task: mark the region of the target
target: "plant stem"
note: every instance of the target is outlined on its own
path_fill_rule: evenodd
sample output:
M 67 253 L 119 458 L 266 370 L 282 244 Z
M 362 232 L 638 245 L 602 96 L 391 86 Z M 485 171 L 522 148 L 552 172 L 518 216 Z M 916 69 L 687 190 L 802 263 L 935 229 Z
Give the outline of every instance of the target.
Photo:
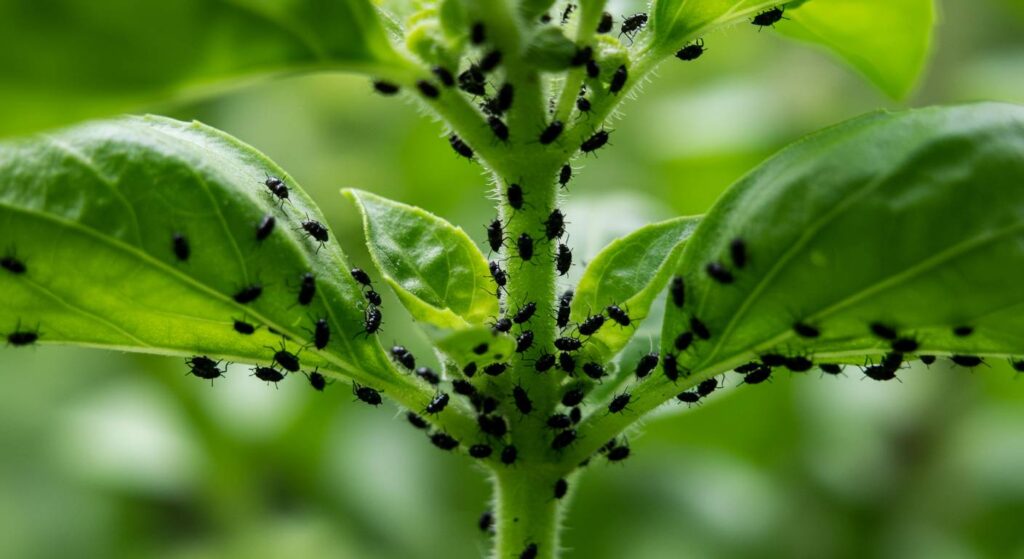
M 492 559 L 518 558 L 527 546 L 534 543 L 538 549 L 537 557 L 555 559 L 559 554 L 559 501 L 553 498 L 550 488 L 557 477 L 546 469 L 536 468 L 520 468 L 498 472 L 494 477 L 494 505 L 496 536 Z

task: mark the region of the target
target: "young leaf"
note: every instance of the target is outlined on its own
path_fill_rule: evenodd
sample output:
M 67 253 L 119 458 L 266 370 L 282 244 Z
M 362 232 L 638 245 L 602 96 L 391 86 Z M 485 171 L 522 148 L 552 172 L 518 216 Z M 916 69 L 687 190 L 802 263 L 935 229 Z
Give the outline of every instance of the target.
M 673 49 L 682 47 L 685 43 L 714 29 L 749 20 L 762 11 L 776 7 L 782 7 L 789 3 L 772 0 L 655 0 L 651 12 L 650 26 L 656 43 Z M 811 4 L 818 0 L 810 0 Z
M 245 362 L 269 362 L 284 335 L 293 354 L 311 341 L 315 319 L 324 318 L 331 336 L 324 351 L 307 348 L 301 352 L 301 364 L 357 374 L 389 370 L 378 345 L 362 335 L 365 303 L 333 236 L 322 246 L 305 235 L 299 224 L 306 219 L 323 220 L 313 203 L 284 172 L 252 148 L 208 126 L 153 117 L 129 117 L 86 124 L 58 133 L 0 145 L 0 256 L 23 263 L 25 269 L 15 274 L 8 266 L 0 269 L 0 333 L 38 329 L 41 343 L 61 343 L 180 355 L 207 354 Z M 315 275 L 315 293 L 306 307 L 298 303 L 298 293 L 306 272 Z M 289 188 L 289 199 L 283 203 L 263 183 L 273 175 Z M 263 241 L 257 239 L 257 227 L 267 215 L 277 222 Z M 235 320 L 253 325 L 256 333 L 247 335 L 234 330 Z
M 370 0 L 232 0 L 176 0 L 172 2 L 146 2 L 119 0 L 98 4 L 85 0 L 66 0 L 47 4 L 45 9 L 21 2 L 0 3 L 0 20 L 5 40 L 19 47 L 0 51 L 0 68 L 4 68 L 4 86 L 0 90 L 0 135 L 11 135 L 91 117 L 133 109 L 182 96 L 206 92 L 223 83 L 270 73 L 281 73 L 314 67 L 385 73 L 397 61 Z
M 491 278 L 487 261 L 473 242 L 463 230 L 421 209 L 389 200 L 364 191 L 349 189 L 343 193 L 354 201 L 362 216 L 367 243 L 371 256 L 386 280 L 415 319 L 445 330 L 459 330 L 474 324 L 479 325 L 498 314 L 497 287 Z
M 682 311 L 669 303 L 662 335 L 664 352 L 676 352 L 671 343 L 682 332 L 693 329 L 694 316 L 709 329 L 710 340 L 697 340 L 678 360 L 692 370 L 721 370 L 766 352 L 808 355 L 815 359 L 863 363 L 863 356 L 890 352 L 890 341 L 873 334 L 870 324 L 880 324 L 919 344 L 918 354 L 1024 355 L 1024 298 L 1019 283 L 1024 267 L 1024 108 L 999 103 L 871 114 L 820 132 L 782 151 L 731 188 L 704 219 L 684 250 L 680 273 L 686 277 L 687 299 Z M 742 266 L 732 257 L 732 243 L 743 242 L 747 254 Z M 717 281 L 708 272 L 709 264 L 721 265 Z M 809 327 L 801 337 L 793 328 L 798 322 Z
M 781 33 L 801 40 L 823 45 L 861 72 L 876 85 L 893 98 L 903 98 L 909 93 L 923 69 L 930 49 L 931 37 L 935 19 L 933 0 L 813 0 L 795 9 L 785 11 L 790 21 L 778 27 Z
M 700 221 L 699 217 L 681 217 L 649 225 L 611 243 L 590 263 L 579 282 L 572 305 L 572 320 L 578 323 L 590 316 L 603 313 L 607 316 L 606 307 L 616 305 L 626 312 L 632 323 L 628 326 L 622 326 L 609 318 L 601 329 L 588 339 L 587 350 L 598 362 L 606 362 L 624 347 L 648 313 L 654 300 L 661 292 L 678 266 L 679 257 L 686 242 Z

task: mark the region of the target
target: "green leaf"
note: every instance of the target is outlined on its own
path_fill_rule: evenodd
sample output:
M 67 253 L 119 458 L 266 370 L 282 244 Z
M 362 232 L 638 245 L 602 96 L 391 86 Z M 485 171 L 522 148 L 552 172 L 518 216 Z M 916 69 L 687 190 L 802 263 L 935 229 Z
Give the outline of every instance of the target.
M 684 309 L 668 304 L 662 339 L 664 352 L 674 352 L 673 341 L 697 316 L 710 330 L 710 341 L 698 341 L 679 357 L 680 364 L 695 370 L 724 370 L 764 352 L 811 355 L 816 359 L 863 363 L 863 356 L 889 352 L 889 342 L 872 335 L 869 325 L 878 322 L 920 342 L 922 354 L 971 354 L 1001 356 L 1024 355 L 1024 292 L 1020 287 L 1024 265 L 1024 108 L 999 103 L 964 106 L 867 115 L 815 134 L 780 152 L 731 188 L 706 216 L 684 250 L 680 273 L 685 276 L 688 294 Z M 721 262 L 736 278 L 730 285 L 712 280 L 705 268 L 712 262 Z M 731 261 L 730 244 L 737 238 L 744 241 L 749 259 L 741 269 Z M 817 339 L 796 336 L 792 326 L 798 321 L 821 330 Z M 962 338 L 953 334 L 954 327 L 971 326 L 975 333 Z
M 825 46 L 843 60 L 858 70 L 891 97 L 903 98 L 910 92 L 922 72 L 929 53 L 935 18 L 934 0 L 813 0 L 795 9 L 785 11 L 790 21 L 778 26 L 781 33 L 794 38 Z
M 586 269 L 578 285 L 572 305 L 572 319 L 579 323 L 590 315 L 603 313 L 608 305 L 617 305 L 628 313 L 632 323 L 628 328 L 610 321 L 588 340 L 587 350 L 591 358 L 603 363 L 619 352 L 628 342 L 677 267 L 685 243 L 699 223 L 699 217 L 681 217 L 645 226 L 622 238 L 615 240 L 596 256 Z
M 498 314 L 497 287 L 490 276 L 487 260 L 463 230 L 421 209 L 392 201 L 364 191 L 348 189 L 343 193 L 355 203 L 362 216 L 367 244 L 371 256 L 388 283 L 415 319 L 445 330 L 458 330 L 477 325 Z
M 28 271 L 19 275 L 0 268 L 0 333 L 39 327 L 41 343 L 74 344 L 143 352 L 185 355 L 203 353 L 246 362 L 268 362 L 281 338 L 271 328 L 292 339 L 292 353 L 309 342 L 314 319 L 326 318 L 332 333 L 325 351 L 308 348 L 300 353 L 304 367 L 322 366 L 357 375 L 390 367 L 376 342 L 361 335 L 364 317 L 360 287 L 348 276 L 345 258 L 332 237 L 322 249 L 299 228 L 300 219 L 322 219 L 315 205 L 284 172 L 252 148 L 208 126 L 153 117 L 129 117 L 93 123 L 0 146 L 0 250 L 24 263 Z M 279 204 L 263 183 L 269 175 L 280 177 L 291 190 L 289 203 Z M 315 273 L 316 293 L 309 307 L 296 303 L 302 274 Z M 263 294 L 246 305 L 234 299 L 246 285 L 261 284 Z M 256 228 L 266 214 L 276 216 L 276 226 L 265 240 L 257 241 Z M 233 329 L 234 320 L 243 320 L 259 327 L 254 335 L 242 335 Z M 185 260 L 173 249 L 175 234 L 187 240 L 190 250 Z
M 775 0 L 655 0 L 651 12 L 650 26 L 656 43 L 670 49 L 680 48 L 686 43 L 714 29 L 749 20 L 759 12 L 778 6 L 783 6 L 788 3 Z
M 7 43 L 18 46 L 0 51 L 4 85 L 0 90 L 0 135 L 17 134 L 104 114 L 122 112 L 185 96 L 207 93 L 228 82 L 261 75 L 319 68 L 384 73 L 397 61 L 370 0 L 176 0 L 172 2 L 141 2 L 134 0 L 108 0 L 101 5 L 84 0 L 53 0 L 42 4 L 30 2 L 0 2 L 0 25 Z

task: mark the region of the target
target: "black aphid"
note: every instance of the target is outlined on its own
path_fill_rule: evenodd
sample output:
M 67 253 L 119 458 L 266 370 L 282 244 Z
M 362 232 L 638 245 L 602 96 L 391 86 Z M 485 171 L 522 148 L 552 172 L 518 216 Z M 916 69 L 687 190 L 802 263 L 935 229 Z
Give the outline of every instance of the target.
M 588 77 L 594 79 L 599 78 L 601 70 L 600 66 L 596 60 L 592 59 L 587 62 L 585 66 Z
M 473 444 L 469 449 L 469 453 L 471 457 L 479 459 L 484 459 L 490 456 L 493 451 L 492 447 L 486 444 Z
M 450 396 L 446 393 L 442 393 L 435 395 L 425 408 L 425 413 L 433 415 L 442 412 L 447 406 L 450 400 Z
M 896 330 L 889 326 L 878 322 L 873 322 L 868 326 L 873 334 L 878 337 L 887 340 L 894 340 L 897 338 L 897 334 Z
M 282 346 L 281 349 L 268 348 L 274 350 L 273 362 L 290 372 L 298 372 L 300 368 L 300 361 L 297 355 L 289 352 L 288 353 L 282 341 Z
M 456 439 L 445 433 L 438 432 L 431 435 L 430 439 L 432 444 L 438 448 L 447 451 L 453 450 L 459 446 L 459 443 Z
M 672 382 L 677 382 L 679 375 L 679 370 L 676 354 L 666 353 L 662 359 L 662 368 L 667 378 Z
M 233 323 L 233 329 L 240 334 L 247 335 L 252 335 L 255 331 L 256 327 L 254 325 L 241 320 L 236 319 Z
M 884 355 L 880 364 L 884 367 L 892 369 L 897 369 L 901 367 L 904 357 L 902 353 L 896 352 L 891 352 Z
M 474 22 L 471 27 L 470 32 L 470 42 L 475 45 L 481 45 L 486 39 L 485 25 L 481 22 Z
M 575 407 L 581 404 L 585 396 L 583 388 L 575 387 L 568 390 L 562 395 L 561 404 L 567 407 Z
M 506 333 L 510 331 L 513 325 L 512 320 L 506 317 L 498 319 L 493 323 L 492 328 L 495 332 L 499 332 Z
M 537 307 L 535 302 L 528 302 L 519 309 L 514 315 L 512 320 L 516 324 L 522 324 L 530 320 L 534 316 Z
M 685 285 L 683 277 L 679 276 L 674 276 L 671 282 L 669 290 L 674 304 L 676 307 L 683 308 L 685 301 Z
M 185 361 L 190 369 L 189 373 L 199 378 L 206 380 L 211 380 L 223 376 L 224 372 L 219 367 L 221 361 L 215 361 L 205 356 L 195 356 Z
M 582 418 L 582 410 L 578 407 L 571 408 L 569 413 L 570 419 L 574 425 L 579 423 Z
M 519 555 L 519 559 L 536 559 L 539 553 L 537 544 L 531 542 L 526 545 L 523 550 Z
M 958 326 L 953 329 L 953 334 L 958 337 L 965 337 L 969 336 L 974 332 L 974 328 L 970 326 Z
M 589 316 L 578 325 L 578 330 L 581 335 L 590 336 L 596 333 L 605 323 L 605 318 L 603 314 Z
M 285 375 L 279 371 L 271 367 L 258 366 L 253 368 L 253 376 L 255 376 L 259 379 L 269 383 L 277 383 L 284 379 Z
M 373 334 L 379 331 L 382 319 L 382 313 L 376 306 L 369 306 L 364 313 L 364 332 L 367 334 Z
M 783 19 L 784 8 L 774 7 L 770 9 L 755 15 L 751 22 L 754 25 L 760 27 L 772 27 L 776 23 Z
M 289 189 L 281 179 L 269 175 L 264 182 L 264 184 L 267 188 L 282 204 L 289 199 Z
M 705 51 L 703 39 L 697 39 L 694 43 L 688 44 L 676 52 L 675 56 L 682 61 L 693 61 L 700 57 Z
M 565 429 L 571 426 L 572 424 L 570 417 L 566 414 L 562 413 L 555 413 L 548 417 L 546 423 L 549 428 L 558 430 Z
M 433 74 L 438 78 L 445 87 L 451 87 L 455 85 L 455 80 L 453 74 L 447 69 L 441 66 L 435 66 L 432 70 Z
M 503 225 L 500 219 L 494 219 L 486 228 L 488 241 L 491 251 L 498 252 L 503 247 L 504 239 Z
M 499 416 L 489 415 L 481 415 L 476 419 L 481 430 L 486 434 L 499 438 L 504 436 L 507 432 L 507 424 L 503 418 Z
M 556 355 L 546 353 L 539 356 L 535 362 L 534 365 L 535 370 L 539 373 L 544 373 L 551 369 L 556 364 Z
M 329 324 L 326 318 L 320 318 L 315 322 L 314 329 L 314 346 L 319 350 L 324 349 L 329 343 L 331 335 Z
M 597 27 L 596 32 L 600 34 L 607 33 L 612 30 L 614 23 L 612 14 L 607 12 L 603 12 Z
M 464 396 L 474 396 L 477 392 L 476 387 L 471 383 L 463 379 L 456 379 L 452 381 L 453 391 L 457 394 Z
M 498 116 L 489 116 L 487 120 L 489 126 L 496 138 L 503 142 L 508 140 L 509 136 L 509 130 L 506 124 Z
M 648 21 L 648 15 L 645 13 L 639 13 L 625 18 L 620 28 L 620 35 L 625 35 L 632 40 L 633 36 L 643 28 Z
M 630 456 L 630 447 L 624 445 L 622 446 L 614 446 L 607 452 L 606 457 L 610 462 L 618 462 L 624 460 Z
M 502 114 L 510 109 L 514 98 L 514 89 L 511 83 L 504 83 L 499 89 L 495 98 L 494 108 L 497 114 Z
M 556 320 L 556 325 L 561 329 L 567 328 L 570 318 L 571 304 L 574 294 L 573 290 L 568 289 L 560 296 L 558 306 Z
M 26 264 L 13 255 L 7 255 L 0 259 L 0 267 L 1 267 L 11 273 L 17 275 L 24 274 L 27 270 Z
M 379 391 L 373 388 L 367 386 L 363 386 L 357 383 L 353 382 L 352 386 L 352 390 L 357 399 L 367 404 L 375 407 L 382 404 L 382 398 Z
M 638 362 L 635 369 L 635 375 L 639 378 L 644 378 L 650 374 L 657 366 L 659 361 L 659 355 L 655 352 L 651 352 L 641 357 Z
M 492 511 L 485 511 L 480 517 L 477 524 L 480 531 L 489 533 L 493 531 L 494 517 Z
M 593 49 L 589 45 L 576 50 L 569 62 L 570 66 L 575 67 L 582 66 L 589 62 L 593 57 Z
M 365 287 L 372 287 L 372 282 L 368 274 L 363 270 L 359 268 L 353 268 L 349 271 L 352 278 L 360 284 Z
M 605 368 L 600 364 L 596 362 L 586 362 L 582 368 L 583 372 L 590 378 L 594 380 L 600 380 L 607 374 Z
M 576 367 L 576 362 L 574 357 L 569 353 L 564 352 L 559 354 L 559 367 L 565 372 L 570 375 L 574 374 Z
M 692 404 L 699 402 L 701 396 L 695 392 L 685 391 L 677 394 L 676 399 L 683 403 Z
M 534 340 L 534 333 L 530 330 L 526 330 L 519 334 L 516 339 L 516 346 L 515 351 L 518 353 L 522 353 L 528 351 L 533 344 Z
M 802 356 L 793 356 L 786 359 L 785 367 L 793 372 L 807 372 L 813 367 L 813 363 L 809 358 Z
M 620 325 L 623 326 L 631 326 L 631 318 L 625 310 L 616 305 L 609 305 L 605 310 L 610 318 Z
M 383 95 L 389 96 L 398 93 L 400 89 L 398 85 L 388 82 L 381 80 L 374 80 L 373 85 L 375 91 Z
M 298 296 L 298 302 L 302 305 L 309 305 L 312 301 L 316 292 L 316 280 L 314 274 L 307 272 L 302 275 Z
M 560 169 L 558 181 L 561 187 L 565 187 L 570 181 L 572 177 L 573 171 L 572 167 L 568 164 L 564 164 Z
M 534 242 L 532 237 L 524 231 L 516 240 L 517 251 L 521 260 L 526 261 L 530 261 L 534 254 Z
M 393 359 L 403 365 L 407 369 L 411 371 L 415 368 L 415 358 L 412 353 L 408 351 L 408 349 L 400 345 L 395 345 L 389 350 Z
M 418 80 L 416 85 L 421 94 L 430 99 L 435 99 L 439 97 L 441 91 L 434 84 L 427 80 Z
M 262 293 L 262 286 L 259 284 L 251 284 L 251 285 L 244 287 L 234 294 L 233 298 L 237 303 L 244 304 L 250 303 L 259 298 Z
M 515 463 L 518 457 L 518 452 L 515 446 L 510 444 L 504 447 L 501 453 L 500 458 L 503 464 L 507 465 L 511 465 Z
M 475 96 L 483 96 L 486 92 L 486 79 L 483 73 L 477 65 L 471 65 L 467 70 L 459 74 L 458 79 L 459 88 L 468 93 Z
M 620 65 L 615 71 L 609 84 L 609 92 L 613 94 L 619 93 L 623 88 L 628 78 L 628 71 L 625 65 Z
M 507 363 L 500 362 L 497 362 L 486 365 L 483 369 L 484 373 L 490 376 L 498 376 L 502 374 L 506 371 L 508 366 Z
M 506 197 L 510 206 L 516 210 L 522 209 L 524 205 L 524 196 L 522 188 L 518 183 L 511 183 L 506 190 Z
M 527 415 L 531 413 L 533 409 L 533 404 L 526 390 L 519 385 L 515 385 L 512 392 L 514 402 L 520 413 Z
M 887 381 L 895 378 L 896 369 L 889 368 L 882 365 L 872 365 L 865 368 L 863 372 L 867 377 L 877 381 Z
M 719 262 L 711 262 L 705 268 L 707 274 L 714 280 L 723 284 L 729 284 L 734 281 L 734 277 L 730 271 L 723 265 Z
M 489 349 L 489 345 L 486 343 L 481 343 L 473 348 L 473 352 L 478 355 L 483 355 L 487 353 Z
M 259 241 L 263 241 L 271 234 L 275 227 L 276 223 L 276 218 L 272 215 L 266 214 L 261 219 L 256 228 L 256 239 Z
M 604 146 L 607 142 L 609 138 L 609 133 L 604 130 L 600 130 L 590 137 L 582 142 L 580 149 L 583 153 L 591 153 Z
M 575 442 L 578 433 L 573 429 L 568 429 L 557 434 L 552 440 L 551 447 L 555 450 L 560 450 L 565 448 Z
M 631 395 L 628 393 L 624 393 L 615 396 L 608 404 L 608 411 L 611 413 L 618 413 L 626 409 L 631 400 Z
M 554 120 L 542 131 L 539 137 L 539 142 L 544 145 L 550 144 L 558 138 L 564 129 L 564 124 L 559 120 Z
M 761 364 L 755 361 L 752 361 L 739 366 L 733 369 L 736 373 L 745 374 L 752 372 L 761 366 Z M 782 362 L 784 362 L 784 357 L 782 357 Z
M 970 355 L 951 355 L 950 360 L 955 364 L 963 367 L 972 368 L 980 365 L 984 362 L 981 357 Z
M 573 257 L 571 249 L 565 244 L 559 242 L 555 258 L 556 270 L 560 276 L 564 276 L 569 272 L 572 265 L 572 261 Z
M 760 356 L 760 360 L 763 365 L 769 367 L 776 367 L 785 365 L 786 361 L 786 356 L 779 354 L 768 353 L 770 354 L 764 354 Z
M 449 142 L 453 150 L 459 155 L 468 159 L 472 159 L 474 155 L 473 150 L 458 136 L 454 133 L 449 136 Z
M 310 219 L 306 219 L 301 222 L 301 226 L 307 235 L 317 241 L 321 247 L 325 243 L 329 241 L 329 236 L 328 229 L 318 221 Z
M 555 339 L 554 343 L 555 347 L 561 351 L 567 352 L 578 351 L 582 346 L 582 342 L 580 339 L 568 336 L 564 336 Z
M 435 386 L 439 385 L 441 381 L 440 376 L 429 367 L 425 366 L 421 366 L 414 371 L 414 374 L 421 379 L 430 384 Z
M 410 411 L 406 413 L 407 421 L 413 426 L 418 429 L 426 429 L 429 427 L 429 423 L 424 419 L 415 413 Z
M 322 374 L 317 371 L 312 372 L 307 374 L 307 378 L 312 388 L 317 391 L 322 392 L 326 388 L 327 384 L 327 380 Z
M 912 338 L 898 338 L 892 342 L 891 347 L 894 351 L 902 353 L 912 353 L 917 350 L 919 346 L 919 342 Z
M 368 289 L 364 294 L 367 300 L 371 305 L 380 306 L 382 303 L 382 298 L 380 294 L 376 291 L 372 289 Z
M 698 338 L 705 340 L 709 339 L 711 335 L 708 329 L 704 323 L 696 317 L 691 317 L 689 323 L 691 329 Z
M 818 328 L 806 323 L 798 321 L 799 322 L 794 323 L 793 328 L 794 332 L 799 336 L 805 338 L 818 338 L 820 335 L 820 331 Z
M 1011 366 L 1017 373 L 1024 372 L 1024 360 L 1010 359 L 1009 361 Z M 922 362 L 924 357 L 922 356 Z
M 566 494 L 568 490 L 568 482 L 563 478 L 559 478 L 556 482 L 553 488 L 554 499 L 559 499 L 563 498 Z
M 702 398 L 707 396 L 714 392 L 719 386 L 717 378 L 710 378 L 705 380 L 698 384 L 697 388 L 697 392 Z
M 189 241 L 183 233 L 175 233 L 172 238 L 172 249 L 177 260 L 184 262 L 189 259 L 191 252 Z M 8 267 L 8 261 L 11 260 L 12 267 L 16 267 L 14 263 L 15 261 L 9 257 L 5 257 L 0 263 L 6 269 L 15 273 L 23 273 L 23 268 L 21 272 L 17 272 Z
M 749 373 L 744 376 L 744 383 L 753 385 L 762 383 L 770 378 L 772 370 L 769 366 L 762 366 Z
M 478 366 L 475 362 L 468 362 L 462 369 L 463 374 L 468 378 L 472 378 L 476 374 Z
M 583 96 L 581 96 L 576 99 L 576 106 L 578 110 L 582 113 L 588 113 L 592 108 L 590 100 Z
M 694 337 L 692 332 L 688 331 L 684 331 L 677 336 L 674 340 L 674 346 L 676 350 L 681 352 L 687 350 L 691 345 L 693 341 Z
M 830 363 L 823 363 L 818 365 L 819 368 L 823 373 L 831 375 L 838 375 L 842 373 L 842 366 L 838 364 Z
M 479 64 L 480 70 L 485 73 L 489 73 L 499 66 L 502 60 L 502 53 L 498 50 L 492 50 L 485 54 Z

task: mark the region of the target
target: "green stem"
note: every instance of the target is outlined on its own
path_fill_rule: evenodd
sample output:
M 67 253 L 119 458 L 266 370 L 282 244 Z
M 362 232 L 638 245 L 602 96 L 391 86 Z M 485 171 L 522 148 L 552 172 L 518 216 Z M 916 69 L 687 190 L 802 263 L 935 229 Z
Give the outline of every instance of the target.
M 531 544 L 537 547 L 537 557 L 555 559 L 559 554 L 559 501 L 553 498 L 551 489 L 558 476 L 550 473 L 547 469 L 532 468 L 510 469 L 497 473 L 493 479 L 495 495 L 494 511 L 497 529 L 493 555 L 493 559 L 515 559 Z

